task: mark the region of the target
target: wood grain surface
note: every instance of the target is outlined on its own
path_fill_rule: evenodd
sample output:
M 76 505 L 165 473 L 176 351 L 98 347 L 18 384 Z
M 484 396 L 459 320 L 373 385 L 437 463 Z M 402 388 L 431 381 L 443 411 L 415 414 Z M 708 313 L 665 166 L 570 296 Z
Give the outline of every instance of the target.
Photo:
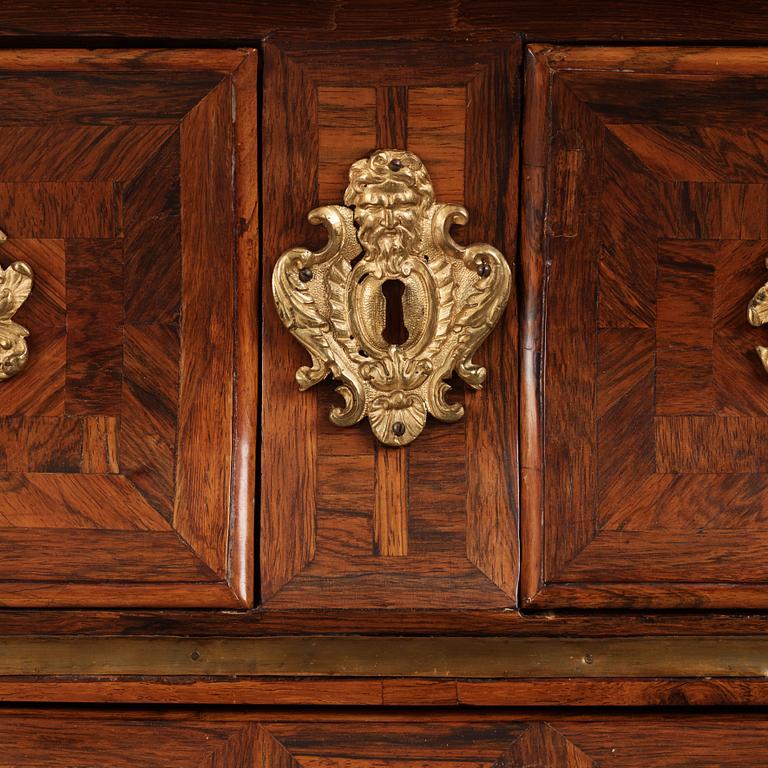
M 753 110 L 768 76 L 764 53 L 732 48 L 721 57 L 720 49 L 554 48 L 538 46 L 529 51 L 524 193 L 523 271 L 525 288 L 523 382 L 523 590 L 526 603 L 543 607 L 742 608 L 766 606 L 768 574 L 763 566 L 768 485 L 764 452 L 768 389 L 755 349 L 764 334 L 746 323 L 746 302 L 764 281 L 765 241 L 766 121 Z
M 2 506 L 0 514 L 0 606 L 229 606 L 249 604 L 253 593 L 253 445 L 255 438 L 255 382 L 234 373 L 253 362 L 257 251 L 254 246 L 256 119 L 256 56 L 254 51 L 40 51 L 0 53 L 3 110 L 0 120 L 0 225 L 8 235 L 0 259 L 28 261 L 36 276 L 35 288 L 16 318 L 30 330 L 30 364 L 21 375 L 5 383 L 0 427 Z
M 535 0 L 411 0 L 284 0 L 278 4 L 269 0 L 198 0 L 192 5 L 185 0 L 170 0 L 160 6 L 153 0 L 30 0 L 6 3 L 0 11 L 0 34 L 15 41 L 38 38 L 106 39 L 112 41 L 139 38 L 143 40 L 194 40 L 233 44 L 252 43 L 279 30 L 321 38 L 399 38 L 428 37 L 448 31 L 460 36 L 491 37 L 522 33 L 534 41 L 748 41 L 765 41 L 768 37 L 764 22 L 768 5 L 762 0 L 723 5 L 701 0 L 682 0 L 673 4 L 659 0 L 648 0 L 641 4 L 633 0 L 557 0 L 544 4 Z
M 385 706 L 389 707 L 504 706 L 527 707 L 658 707 L 767 706 L 768 686 L 764 678 L 735 679 L 647 679 L 575 680 L 571 678 L 540 680 L 519 679 L 486 681 L 466 680 L 338 678 L 313 680 L 288 678 L 189 679 L 151 678 L 132 680 L 97 678 L 62 681 L 0 678 L 0 701 L 8 703 L 73 703 L 151 705 L 229 705 L 359 707 Z
M 269 290 L 263 290 L 261 584 L 266 608 L 424 608 L 442 604 L 444 608 L 512 607 L 516 602 L 517 564 L 516 303 L 513 296 L 500 325 L 477 355 L 490 372 L 486 387 L 465 397 L 466 417 L 454 426 L 431 421 L 414 445 L 396 450 L 376 446 L 366 421 L 345 430 L 329 423 L 328 411 L 338 398 L 330 381 L 300 393 L 294 377 L 306 354 L 282 326 Z M 263 285 L 268 286 L 274 263 L 285 249 L 298 245 L 316 246 L 323 236 L 307 223 L 307 213 L 318 205 L 341 203 L 351 163 L 393 140 L 421 157 L 430 173 L 438 200 L 465 204 L 470 220 L 462 239 L 494 243 L 513 262 L 515 253 L 519 47 L 453 45 L 450 60 L 443 58 L 440 44 L 321 45 L 270 40 L 265 50 L 264 141 L 264 257 Z
M 268 768 L 299 765 L 330 766 L 373 764 L 391 767 L 402 765 L 523 765 L 538 768 L 629 768 L 696 765 L 705 768 L 746 768 L 763 765 L 768 725 L 764 714 L 598 713 L 590 714 L 559 713 L 544 709 L 529 713 L 513 710 L 483 710 L 456 715 L 432 710 L 396 714 L 332 712 L 327 713 L 218 710 L 186 711 L 55 709 L 38 710 L 11 709 L 0 711 L 0 730 L 8 763 L 20 768 L 50 766 L 69 768 L 85 765 L 107 768 L 170 766 L 264 766 Z
M 0 418 L 0 599 L 3 635 L 279 636 L 288 634 L 473 635 L 569 637 L 749 635 L 768 631 L 763 521 L 767 489 L 765 376 L 750 351 L 765 335 L 743 324 L 744 303 L 762 282 L 768 235 L 764 99 L 768 53 L 710 42 L 765 42 L 767 3 L 553 2 L 319 0 L 196 2 L 32 0 L 0 7 L 0 95 L 0 227 L 12 237 L 0 249 L 3 265 L 22 258 L 34 267 L 37 286 L 17 318 L 31 329 L 33 354 L 24 375 L 5 384 Z M 350 768 L 360 765 L 735 766 L 763 765 L 767 730 L 762 713 L 484 711 L 430 712 L 428 706 L 768 706 L 766 679 L 514 679 L 81 678 L 64 680 L 0 677 L 0 701 L 166 705 L 166 710 L 0 709 L 5 761 L 13 765 L 267 765 Z M 266 290 L 262 333 L 265 348 L 261 579 L 267 606 L 245 611 L 190 610 L 250 606 L 259 599 L 253 569 L 258 361 L 258 165 L 264 163 L 266 262 L 263 277 L 285 247 L 323 241 L 304 218 L 313 205 L 340 200 L 349 163 L 379 145 L 407 146 L 426 159 L 441 199 L 470 207 L 467 238 L 489 240 L 512 258 L 515 253 L 519 36 L 548 44 L 531 50 L 526 64 L 522 230 L 520 458 L 523 505 L 517 532 L 517 317 L 514 305 L 485 352 L 492 379 L 486 392 L 468 394 L 462 425 L 434 425 L 406 453 L 377 449 L 365 429 L 340 430 L 327 423 L 332 387 L 300 395 L 291 376 L 303 353 L 277 322 Z M 216 711 L 167 710 L 171 704 L 419 706 L 419 711 Z M 231 49 L 266 39 L 263 157 L 258 156 L 257 55 Z M 168 50 L 169 44 L 196 40 L 207 49 Z M 550 47 L 569 40 L 612 43 L 606 46 Z M 620 41 L 658 42 L 668 47 L 612 45 Z M 515 606 L 519 566 L 524 612 Z
M 567 612 L 499 609 L 449 610 L 439 607 L 429 610 L 393 611 L 389 609 L 295 609 L 277 610 L 260 607 L 251 610 L 231 611 L 146 609 L 138 610 L 37 610 L 3 609 L 2 637 L 32 635 L 59 636 L 73 635 L 92 636 L 254 636 L 258 637 L 304 635 L 379 635 L 422 636 L 437 635 L 470 636 L 616 637 L 629 636 L 703 636 L 720 635 L 741 636 L 768 632 L 768 615 L 758 612 L 700 611 L 603 611 Z

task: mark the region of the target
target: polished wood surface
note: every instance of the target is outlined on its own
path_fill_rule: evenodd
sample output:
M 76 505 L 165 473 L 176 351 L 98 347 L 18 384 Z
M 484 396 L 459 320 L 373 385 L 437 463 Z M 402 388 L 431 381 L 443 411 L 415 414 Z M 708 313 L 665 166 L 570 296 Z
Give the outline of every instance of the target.
M 444 603 L 446 608 L 505 608 L 515 606 L 517 581 L 516 372 L 516 302 L 511 299 L 501 323 L 476 357 L 490 372 L 486 387 L 465 397 L 465 419 L 452 425 L 430 421 L 424 433 L 408 448 L 377 447 L 366 422 L 344 430 L 329 423 L 328 410 L 339 400 L 330 382 L 300 393 L 293 374 L 307 356 L 282 327 L 269 290 L 263 290 L 261 585 L 264 608 L 425 608 Z M 319 205 L 342 202 L 350 164 L 392 141 L 417 154 L 429 169 L 438 199 L 466 205 L 470 220 L 462 239 L 493 243 L 513 262 L 516 230 L 518 82 L 519 47 L 453 45 L 449 60 L 442 55 L 442 44 L 321 45 L 270 40 L 266 47 L 264 77 L 264 210 L 279 212 L 264 219 L 264 285 L 268 285 L 274 262 L 285 249 L 298 245 L 316 246 L 324 238 L 307 221 L 308 212 Z
M 767 81 L 768 61 L 763 53 L 745 49 L 575 49 L 538 46 L 529 51 L 525 158 L 523 267 L 526 298 L 523 369 L 524 514 L 522 523 L 524 564 L 523 587 L 526 604 L 565 607 L 762 607 L 768 603 L 763 562 L 768 540 L 763 530 L 768 488 L 764 456 L 768 386 L 754 347 L 762 342 L 762 331 L 746 324 L 746 305 L 765 275 L 765 143 L 768 124 L 754 107 Z
M 620 715 L 601 712 L 589 714 L 487 710 L 447 715 L 436 710 L 419 713 L 280 712 L 223 710 L 158 712 L 149 710 L 15 710 L 0 711 L 0 731 L 8 764 L 23 768 L 94 766 L 98 768 L 196 766 L 275 768 L 298 765 L 341 766 L 372 764 L 394 768 L 400 765 L 504 765 L 538 768 L 673 768 L 694 765 L 704 768 L 749 768 L 763 765 L 768 726 L 765 714 L 663 714 L 639 713 Z
M 522 33 L 531 41 L 704 41 L 765 42 L 768 38 L 765 20 L 768 4 L 763 0 L 724 4 L 700 0 L 683 0 L 672 4 L 663 0 L 562 0 L 543 3 L 538 0 L 373 0 L 228 0 L 219 3 L 212 0 L 168 0 L 160 5 L 154 0 L 28 0 L 6 3 L 0 10 L 0 35 L 16 42 L 38 39 L 119 40 L 129 39 L 214 41 L 218 44 L 251 44 L 280 30 L 320 39 L 400 38 L 428 38 L 440 33 L 453 32 L 458 38 L 506 36 Z
M 683 666 L 637 677 L 573 656 L 592 676 L 449 677 L 257 674 L 196 675 L 193 641 L 226 638 L 272 638 L 284 652 L 299 635 L 338 647 L 335 664 L 351 660 L 339 635 L 386 636 L 499 636 L 542 641 L 685 639 L 764 636 L 768 627 L 760 512 L 765 464 L 762 373 L 750 350 L 764 332 L 732 324 L 765 275 L 764 49 L 729 46 L 767 39 L 766 3 L 507 2 L 460 0 L 440 2 L 201 0 L 31 0 L 0 6 L 0 227 L 11 234 L 0 258 L 33 262 L 39 281 L 19 320 L 33 329 L 36 356 L 0 405 L 0 489 L 10 502 L 0 534 L 0 643 L 50 634 L 80 652 L 93 639 L 164 637 L 189 674 L 172 675 L 153 652 L 133 659 L 155 665 L 152 675 L 50 674 L 26 666 L 0 676 L 0 701 L 34 703 L 35 708 L 0 711 L 8 765 L 312 765 L 316 768 L 453 764 L 557 766 L 747 766 L 764 764 L 765 725 L 762 713 L 684 713 L 678 708 L 768 704 L 766 675 L 720 676 L 736 656 L 726 649 L 705 679 Z M 324 240 L 304 219 L 313 204 L 340 201 L 348 164 L 380 144 L 407 146 L 428 161 L 440 198 L 469 205 L 472 236 L 515 256 L 519 132 L 524 132 L 521 304 L 521 528 L 517 524 L 517 319 L 514 301 L 488 349 L 492 378 L 485 392 L 466 395 L 467 417 L 461 425 L 435 425 L 408 452 L 377 448 L 364 428 L 340 431 L 326 420 L 333 390 L 299 394 L 291 377 L 302 352 L 275 319 L 268 288 L 270 266 L 283 248 Z M 677 711 L 505 712 L 481 707 L 677 707 Z M 318 706 L 311 711 L 192 711 L 193 704 Z M 601 491 L 610 535 L 600 541 L 604 519 L 577 502 L 591 481 Z M 152 710 L 38 709 L 41 702 L 152 705 Z M 518 39 L 547 42 L 522 69 Z M 263 460 L 262 521 L 254 520 L 256 467 Z M 267 72 L 257 73 L 257 54 L 234 49 L 264 44 Z M 266 415 L 262 456 L 256 438 L 257 401 Z M 263 272 L 258 261 L 260 217 L 268 252 Z M 259 332 L 268 365 L 259 391 Z
M 31 330 L 29 367 L 3 388 L 0 469 L 0 604 L 7 606 L 236 606 L 252 600 L 254 384 L 234 375 L 241 365 L 253 370 L 254 341 L 256 138 L 256 54 L 251 51 L 41 51 L 6 51 L 0 54 L 3 112 L 0 118 L 0 222 L 9 239 L 0 250 L 2 260 L 25 259 L 34 269 L 37 287 L 16 318 Z
M 741 636 L 768 632 L 768 616 L 761 612 L 715 611 L 686 612 L 662 611 L 655 612 L 594 610 L 581 612 L 490 609 L 454 610 L 449 609 L 394 611 L 387 609 L 291 609 L 277 610 L 259 607 L 249 610 L 232 611 L 143 609 L 139 610 L 2 610 L 2 637 L 23 635 L 82 636 L 201 636 L 266 637 L 304 635 L 382 635 L 423 636 L 428 635 L 475 636 L 607 637 L 676 635 L 691 636 L 731 635 Z
M 155 677 L 138 680 L 105 678 L 69 680 L 0 679 L 0 701 L 22 703 L 75 703 L 149 705 L 240 705 L 283 706 L 410 707 L 455 706 L 582 707 L 659 707 L 768 706 L 768 682 L 763 678 L 589 679 L 440 680 L 416 678 L 361 679 L 357 678 L 309 679 L 244 677 L 236 680 L 211 678 L 201 679 Z

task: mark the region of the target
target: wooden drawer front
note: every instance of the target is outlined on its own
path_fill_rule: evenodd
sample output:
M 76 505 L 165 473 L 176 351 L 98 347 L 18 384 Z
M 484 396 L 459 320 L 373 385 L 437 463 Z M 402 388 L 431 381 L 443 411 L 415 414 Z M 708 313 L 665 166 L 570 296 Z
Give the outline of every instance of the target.
M 764 53 L 747 50 L 536 48 L 528 55 L 528 123 L 525 140 L 526 226 L 523 264 L 528 322 L 524 330 L 524 430 L 524 591 L 526 601 L 543 606 L 670 607 L 764 607 L 768 605 L 768 461 L 768 378 L 753 348 L 766 342 L 765 330 L 747 325 L 747 303 L 764 281 L 768 249 L 768 65 Z
M 648 714 L 567 716 L 540 714 L 452 714 L 428 716 L 417 712 L 385 716 L 374 711 L 350 716 L 285 714 L 279 715 L 116 711 L 108 712 L 50 710 L 32 712 L 10 711 L 0 715 L 0 734 L 4 734 L 4 765 L 25 768 L 35 766 L 114 768 L 172 768 L 212 766 L 219 768 L 281 768 L 287 766 L 342 768 L 359 765 L 398 766 L 504 766 L 519 768 L 707 768 L 764 766 L 768 743 L 768 722 L 764 715 L 739 714 L 734 716 L 654 715 Z
M 464 420 L 450 425 L 430 420 L 423 434 L 408 448 L 377 447 L 366 421 L 348 429 L 331 425 L 328 416 L 331 405 L 342 403 L 329 381 L 300 393 L 293 375 L 309 358 L 280 322 L 271 295 L 264 290 L 262 506 L 261 543 L 262 596 L 268 607 L 427 607 L 497 607 L 514 605 L 517 581 L 516 444 L 516 313 L 512 298 L 500 325 L 476 356 L 490 370 L 487 387 L 466 397 Z M 438 199 L 466 205 L 470 219 L 461 240 L 491 242 L 512 261 L 515 249 L 517 152 L 516 148 L 518 47 L 481 47 L 461 43 L 402 45 L 397 43 L 318 47 L 269 43 L 265 51 L 264 184 L 264 245 L 266 278 L 283 250 L 298 245 L 318 246 L 325 237 L 307 222 L 307 213 L 318 205 L 342 203 L 350 165 L 378 148 L 406 148 L 419 156 L 430 172 Z
M 244 397 L 238 424 L 234 420 L 234 401 L 248 386 L 233 391 L 235 366 L 247 362 L 254 346 L 247 329 L 235 325 L 251 312 L 245 262 L 256 257 L 248 249 L 248 225 L 238 242 L 234 223 L 251 215 L 255 185 L 255 55 L 236 51 L 56 51 L 0 53 L 0 226 L 9 238 L 0 251 L 3 267 L 16 260 L 26 261 L 35 272 L 34 290 L 14 318 L 29 330 L 29 365 L 14 378 L 0 383 L 0 605 L 79 605 L 226 606 L 249 600 L 248 555 L 252 473 L 234 462 L 233 441 L 249 445 L 255 420 Z M 247 490 L 231 502 L 233 485 Z M 243 296 L 236 316 L 235 293 Z

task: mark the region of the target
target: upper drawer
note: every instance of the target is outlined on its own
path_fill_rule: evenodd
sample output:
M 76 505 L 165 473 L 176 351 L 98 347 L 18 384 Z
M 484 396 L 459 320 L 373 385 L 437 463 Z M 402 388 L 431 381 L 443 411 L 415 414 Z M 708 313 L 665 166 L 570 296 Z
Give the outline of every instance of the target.
M 525 216 L 523 255 L 526 324 L 523 329 L 523 590 L 526 602 L 541 606 L 768 607 L 768 532 L 768 377 L 754 348 L 768 341 L 768 333 L 747 323 L 747 304 L 764 281 L 768 246 L 768 60 L 763 52 L 740 49 L 532 48 L 527 61 L 527 124 L 524 138 Z
M 0 53 L 0 229 L 8 236 L 0 251 L 3 268 L 18 260 L 28 263 L 34 278 L 32 291 L 12 319 L 28 330 L 28 364 L 0 387 L 0 605 L 82 605 L 227 606 L 250 600 L 252 472 L 249 463 L 254 428 L 253 381 L 234 376 L 239 368 L 254 364 L 252 219 L 256 186 L 256 58 L 248 51 L 58 51 Z
M 295 374 L 310 358 L 283 326 L 269 288 L 269 278 L 281 253 L 297 245 L 317 248 L 326 238 L 323 230 L 308 223 L 308 213 L 320 205 L 343 204 L 352 164 L 379 148 L 408 151 L 419 157 L 430 176 L 436 202 L 465 205 L 469 223 L 455 234 L 460 243 L 486 242 L 498 248 L 511 264 L 515 253 L 519 46 L 478 45 L 453 41 L 443 44 L 374 43 L 324 46 L 270 42 L 265 50 L 264 141 L 264 292 L 261 568 L 263 597 L 268 607 L 423 607 L 485 608 L 514 606 L 517 586 L 517 388 L 515 299 L 513 294 L 499 325 L 473 358 L 489 370 L 486 388 L 465 395 L 457 378 L 453 400 L 465 403 L 464 419 L 448 424 L 430 418 L 421 434 L 409 446 L 390 448 L 374 440 L 367 418 L 350 427 L 336 427 L 328 421 L 330 408 L 344 404 L 330 379 L 300 393 Z M 371 201 L 371 218 L 391 216 L 402 228 L 384 244 L 396 258 L 408 242 L 418 242 L 409 201 L 422 192 L 391 178 L 391 189 L 380 186 L 376 194 L 403 194 L 386 212 Z M 345 345 L 359 336 L 338 333 L 337 316 L 329 320 L 330 300 L 304 312 L 313 314 L 317 344 L 324 344 L 323 328 L 335 323 L 333 345 Z M 395 362 L 364 342 L 351 353 L 385 366 Z M 444 308 L 453 297 L 455 307 L 466 297 L 453 293 L 443 269 L 437 281 Z M 469 300 L 466 311 L 444 334 L 460 334 L 462 323 L 471 324 L 474 305 Z M 412 264 L 421 273 L 437 268 L 415 247 Z M 355 234 L 342 273 L 362 258 Z M 464 286 L 477 281 L 476 269 L 457 263 Z M 302 299 L 302 276 L 295 274 L 286 292 Z M 307 280 L 331 280 L 318 267 L 303 274 Z M 418 363 L 425 371 L 432 361 L 425 358 Z

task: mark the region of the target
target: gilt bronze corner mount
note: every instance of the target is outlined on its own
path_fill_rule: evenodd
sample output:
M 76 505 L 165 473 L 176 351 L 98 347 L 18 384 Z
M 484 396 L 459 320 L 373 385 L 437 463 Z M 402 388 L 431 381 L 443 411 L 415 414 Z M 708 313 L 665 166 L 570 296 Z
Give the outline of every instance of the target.
M 28 349 L 26 341 L 29 331 L 24 327 L 13 321 L 12 317 L 24 302 L 32 290 L 33 274 L 31 267 L 24 261 L 16 261 L 5 269 L 0 268 L 0 381 L 7 380 L 21 371 L 28 362 Z M 7 235 L 0 229 L 0 246 L 7 241 Z
M 338 426 L 351 426 L 367 416 L 375 436 L 385 445 L 402 446 L 412 442 L 423 430 L 428 414 L 450 423 L 463 417 L 464 406 L 444 399 L 451 386 L 445 381 L 455 372 L 471 387 L 480 389 L 486 378 L 486 369 L 473 363 L 471 357 L 499 320 L 509 297 L 512 270 L 500 252 L 486 243 L 461 246 L 450 237 L 451 226 L 468 222 L 468 213 L 462 206 L 436 202 L 430 176 L 419 157 L 401 149 L 380 150 L 352 164 L 343 205 L 325 205 L 308 213 L 311 223 L 325 225 L 330 239 L 317 253 L 297 246 L 280 256 L 273 273 L 273 293 L 282 322 L 311 355 L 313 365 L 300 367 L 295 376 L 302 391 L 331 375 L 340 382 L 337 389 L 345 404 L 331 409 L 330 420 Z M 387 320 L 387 298 L 382 288 L 390 281 L 399 282 L 405 340 L 396 345 L 383 337 Z

